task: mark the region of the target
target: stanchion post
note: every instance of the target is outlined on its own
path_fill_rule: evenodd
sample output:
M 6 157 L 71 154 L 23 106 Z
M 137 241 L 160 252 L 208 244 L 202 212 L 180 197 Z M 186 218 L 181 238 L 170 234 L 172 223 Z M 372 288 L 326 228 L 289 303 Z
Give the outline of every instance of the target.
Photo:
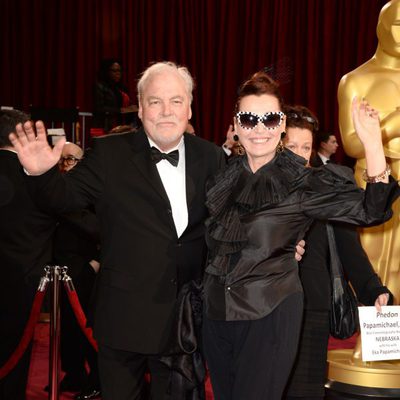
M 60 366 L 60 352 L 59 354 L 60 345 L 60 281 L 62 277 L 62 268 L 58 266 L 49 266 L 51 290 L 50 331 L 49 367 L 49 400 L 59 400 L 59 388 Z

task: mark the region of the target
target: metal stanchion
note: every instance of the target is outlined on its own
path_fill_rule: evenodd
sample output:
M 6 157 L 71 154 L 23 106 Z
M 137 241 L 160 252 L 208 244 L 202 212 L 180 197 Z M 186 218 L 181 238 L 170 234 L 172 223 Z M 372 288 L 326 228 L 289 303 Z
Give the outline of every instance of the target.
M 46 270 L 49 273 L 51 285 L 51 301 L 50 324 L 50 341 L 49 364 L 49 400 L 59 400 L 59 388 L 60 366 L 60 352 L 59 354 L 60 342 L 60 281 L 65 273 L 67 267 L 53 266 L 48 266 Z

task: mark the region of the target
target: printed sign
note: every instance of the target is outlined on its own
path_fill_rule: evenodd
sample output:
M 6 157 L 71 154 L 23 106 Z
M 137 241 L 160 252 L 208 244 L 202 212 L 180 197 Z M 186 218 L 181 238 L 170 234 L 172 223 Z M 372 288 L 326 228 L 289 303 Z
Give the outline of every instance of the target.
M 374 306 L 370 307 L 359 307 L 359 316 L 361 333 L 362 351 L 362 361 L 374 361 L 385 360 L 400 359 L 400 306 L 386 306 L 382 307 L 382 311 L 378 312 Z

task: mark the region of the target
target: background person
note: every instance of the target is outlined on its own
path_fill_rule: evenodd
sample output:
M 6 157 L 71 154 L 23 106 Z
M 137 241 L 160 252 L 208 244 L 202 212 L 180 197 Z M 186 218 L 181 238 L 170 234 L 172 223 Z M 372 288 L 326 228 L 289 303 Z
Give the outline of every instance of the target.
M 54 238 L 54 264 L 68 267 L 68 274 L 72 279 L 82 308 L 87 316 L 96 277 L 100 267 L 99 261 L 100 227 L 94 211 L 90 207 L 81 210 L 77 210 L 60 216 Z M 61 290 L 61 330 L 60 345 L 61 367 L 65 374 L 60 384 L 60 391 L 67 391 L 80 392 L 75 396 L 75 400 L 85 400 L 98 398 L 100 394 L 100 384 L 97 359 L 97 353 L 93 348 L 79 326 L 75 315 L 71 307 L 65 290 Z M 62 172 L 69 173 L 84 157 L 84 149 L 73 143 L 67 142 L 63 147 L 59 166 Z M 89 368 L 89 375 L 86 369 L 86 362 Z
M 241 145 L 238 137 L 235 133 L 234 126 L 230 124 L 226 134 L 226 140 L 222 146 L 225 153 L 226 153 L 227 157 L 238 155 L 244 155 L 244 149 L 242 145 Z
M 332 156 L 334 156 L 339 146 L 335 135 L 329 132 L 318 131 L 315 134 L 316 138 L 317 150 L 315 155 L 311 159 L 311 165 L 315 167 L 321 166 L 334 161 Z
M 119 125 L 129 125 L 135 122 L 132 114 L 137 110 L 137 106 L 133 104 L 127 88 L 122 82 L 122 67 L 120 61 L 113 58 L 102 60 L 99 72 L 98 80 L 95 85 L 94 96 L 94 103 L 92 127 L 97 128 L 101 128 L 106 132 Z
M 28 320 L 36 291 L 41 277 L 44 273 L 44 267 L 52 261 L 52 239 L 56 224 L 56 220 L 51 216 L 40 210 L 32 200 L 28 192 L 26 178 L 14 148 L 8 138 L 9 133 L 15 129 L 15 125 L 29 120 L 29 116 L 19 110 L 0 110 L 0 177 L 1 187 L 0 210 L 0 265 L 2 280 L 0 291 L 0 366 L 2 367 L 13 353 L 20 341 Z M 25 400 L 25 395 L 31 352 L 31 345 L 13 370 L 0 381 L 0 400 Z
M 326 364 L 329 333 L 329 316 L 331 301 L 330 253 L 325 221 L 314 221 L 305 237 L 306 245 L 306 252 L 299 264 L 299 274 L 304 293 L 304 311 L 297 355 L 286 390 L 287 394 L 286 400 L 302 400 L 306 399 L 319 400 L 325 399 Z M 359 241 L 356 229 L 350 225 L 337 223 L 330 223 L 333 227 L 338 250 L 338 254 L 346 275 L 356 292 L 359 302 L 367 306 L 375 305 L 379 312 L 381 306 L 387 305 L 390 291 L 382 285 Z M 309 164 L 313 146 L 313 138 L 318 128 L 318 120 L 310 110 L 302 106 L 285 107 L 286 121 L 286 134 L 283 141 L 285 147 L 305 159 Z
M 63 147 L 61 157 L 59 163 L 59 165 L 61 172 L 68 172 L 78 164 L 83 158 L 84 153 L 83 149 L 79 146 L 75 144 L 70 142 L 66 142 Z

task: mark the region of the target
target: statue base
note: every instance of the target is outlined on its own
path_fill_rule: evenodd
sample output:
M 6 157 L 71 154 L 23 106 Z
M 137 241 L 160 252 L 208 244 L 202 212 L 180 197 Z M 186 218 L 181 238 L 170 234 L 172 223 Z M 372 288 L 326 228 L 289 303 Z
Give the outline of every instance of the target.
M 330 400 L 365 399 L 377 398 L 386 399 L 400 399 L 400 360 L 394 360 L 367 362 L 363 362 L 360 360 L 353 360 L 354 349 L 341 349 L 328 351 L 328 383 L 325 385 L 327 394 L 325 399 Z

